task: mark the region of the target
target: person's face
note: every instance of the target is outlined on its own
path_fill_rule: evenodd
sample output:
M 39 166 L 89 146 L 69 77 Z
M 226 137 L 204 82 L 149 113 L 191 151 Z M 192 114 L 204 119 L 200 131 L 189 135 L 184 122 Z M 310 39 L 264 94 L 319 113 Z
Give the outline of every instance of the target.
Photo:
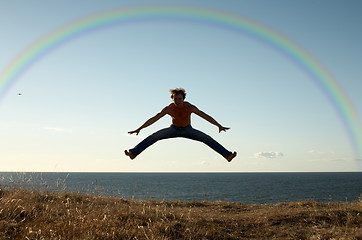
M 174 95 L 173 99 L 173 103 L 174 102 L 176 106 L 182 106 L 183 102 L 184 102 L 183 95 L 181 94 L 176 94 L 178 95 Z

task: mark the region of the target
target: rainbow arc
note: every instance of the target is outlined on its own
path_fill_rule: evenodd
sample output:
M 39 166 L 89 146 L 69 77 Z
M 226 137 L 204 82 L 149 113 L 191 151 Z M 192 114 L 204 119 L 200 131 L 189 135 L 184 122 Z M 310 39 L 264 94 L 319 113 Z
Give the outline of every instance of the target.
M 362 137 L 357 114 L 352 104 L 338 83 L 328 71 L 315 59 L 308 53 L 291 40 L 276 31 L 249 19 L 216 10 L 202 8 L 198 8 L 191 6 L 156 6 L 152 5 L 118 9 L 95 14 L 70 23 L 53 31 L 35 42 L 21 53 L 1 72 L 0 79 L 0 97 L 3 96 L 13 83 L 20 79 L 25 72 L 41 58 L 47 55 L 50 51 L 80 35 L 111 26 L 117 24 L 125 24 L 137 22 L 142 22 L 154 20 L 163 21 L 173 20 L 204 24 L 235 31 L 253 38 L 275 49 L 295 64 L 304 72 L 305 72 L 326 97 L 335 110 L 343 125 L 349 138 L 356 160 L 358 169 L 362 156 Z

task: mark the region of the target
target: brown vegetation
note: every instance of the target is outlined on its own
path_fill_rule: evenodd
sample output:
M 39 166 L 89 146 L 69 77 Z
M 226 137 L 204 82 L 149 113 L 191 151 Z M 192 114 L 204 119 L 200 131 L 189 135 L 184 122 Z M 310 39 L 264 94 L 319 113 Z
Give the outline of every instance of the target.
M 71 193 L 61 193 L 34 191 L 19 189 L 11 189 L 9 190 L 0 190 L 0 239 L 362 239 L 362 201 L 354 203 L 321 203 L 312 201 L 287 203 L 255 205 L 238 203 L 218 202 L 192 202 L 170 201 L 138 201 Z

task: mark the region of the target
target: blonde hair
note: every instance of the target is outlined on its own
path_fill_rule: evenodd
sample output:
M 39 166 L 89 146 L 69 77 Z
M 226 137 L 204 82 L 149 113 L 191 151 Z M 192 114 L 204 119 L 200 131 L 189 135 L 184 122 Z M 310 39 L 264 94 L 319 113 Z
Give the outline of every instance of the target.
M 183 98 L 184 100 L 186 96 L 186 92 L 185 89 L 181 88 L 177 88 L 173 89 L 170 89 L 169 91 L 171 94 L 171 99 L 173 99 L 175 95 L 180 94 L 184 95 L 183 96 Z

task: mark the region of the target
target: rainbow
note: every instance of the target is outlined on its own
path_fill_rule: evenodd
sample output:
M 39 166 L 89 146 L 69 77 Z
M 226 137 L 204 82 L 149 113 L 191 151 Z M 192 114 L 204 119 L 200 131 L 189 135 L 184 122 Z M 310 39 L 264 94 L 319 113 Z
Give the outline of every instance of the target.
M 190 6 L 153 6 L 141 6 L 117 9 L 95 14 L 70 23 L 53 31 L 37 41 L 22 52 L 1 72 L 0 79 L 0 97 L 4 95 L 14 82 L 22 76 L 31 65 L 57 47 L 78 36 L 89 32 L 117 24 L 126 24 L 130 22 L 141 22 L 155 20 L 173 20 L 204 24 L 236 31 L 253 38 L 275 49 L 299 67 L 316 85 L 328 99 L 331 104 L 340 118 L 348 136 L 355 156 L 358 169 L 362 156 L 362 136 L 356 111 L 346 95 L 336 81 L 321 64 L 316 61 L 312 56 L 292 41 L 274 30 L 249 19 L 216 10 L 201 8 Z

